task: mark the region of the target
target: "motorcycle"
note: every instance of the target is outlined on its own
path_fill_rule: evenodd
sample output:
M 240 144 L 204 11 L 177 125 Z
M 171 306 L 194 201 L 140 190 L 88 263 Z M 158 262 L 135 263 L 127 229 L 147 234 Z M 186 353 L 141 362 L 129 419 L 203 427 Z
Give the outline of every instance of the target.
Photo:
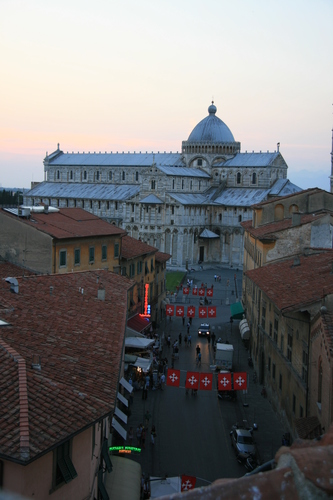
M 225 400 L 236 401 L 237 397 L 237 392 L 235 391 L 218 391 L 218 398 L 222 399 L 220 400 Z
M 252 453 L 250 453 L 247 457 L 244 463 L 245 467 L 249 472 L 252 471 L 257 468 L 260 464 L 260 463 L 256 455 Z

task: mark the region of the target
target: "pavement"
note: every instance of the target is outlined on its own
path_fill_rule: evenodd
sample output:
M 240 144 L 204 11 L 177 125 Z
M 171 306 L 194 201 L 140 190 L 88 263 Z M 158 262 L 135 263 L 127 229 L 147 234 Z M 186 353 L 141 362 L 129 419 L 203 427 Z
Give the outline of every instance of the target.
M 133 445 L 136 445 L 135 431 L 138 425 L 144 422 L 144 414 L 148 409 L 152 417 L 149 422 L 145 448 L 138 454 L 134 454 L 129 457 L 140 463 L 144 474 L 161 477 L 187 474 L 197 478 L 196 486 L 204 486 L 217 479 L 225 477 L 240 477 L 248 471 L 237 462 L 230 441 L 230 432 L 232 425 L 237 422 L 252 426 L 256 422 L 258 429 L 253 433 L 258 449 L 261 463 L 271 460 L 281 445 L 282 436 L 286 431 L 281 416 L 276 413 L 270 401 L 261 395 L 262 385 L 253 382 L 253 373 L 255 369 L 248 366 L 249 353 L 241 339 L 237 321 L 230 323 L 230 304 L 241 299 L 242 271 L 233 269 L 207 267 L 188 274 L 194 285 L 207 284 L 208 288 L 214 285 L 212 304 L 217 306 L 217 317 L 208 320 L 217 337 L 234 345 L 234 371 L 248 372 L 248 391 L 238 391 L 237 402 L 221 400 L 217 397 L 216 382 L 213 391 L 198 391 L 197 397 L 185 392 L 186 371 L 198 371 L 212 373 L 211 367 L 214 363 L 214 351 L 205 338 L 198 337 L 197 330 L 202 320 L 196 316 L 191 325 L 192 347 L 180 346 L 179 359 L 175 361 L 175 368 L 182 370 L 180 388 L 166 386 L 164 391 L 150 389 L 146 400 L 142 399 L 142 391 L 135 391 L 127 428 L 133 427 L 134 435 Z M 170 334 L 173 341 L 177 339 L 180 331 L 184 339 L 187 320 L 184 327 L 181 318 L 173 317 L 171 321 L 167 318 L 159 327 L 159 335 L 166 338 Z M 199 306 L 199 299 L 190 295 L 185 298 L 180 290 L 174 303 Z M 201 367 L 197 367 L 195 361 L 195 347 L 199 343 L 203 357 Z M 171 367 L 171 349 L 163 345 L 162 357 L 166 357 Z M 156 437 L 155 444 L 150 444 L 150 430 L 153 423 L 156 427 Z M 221 281 L 214 281 L 214 274 L 221 275 Z

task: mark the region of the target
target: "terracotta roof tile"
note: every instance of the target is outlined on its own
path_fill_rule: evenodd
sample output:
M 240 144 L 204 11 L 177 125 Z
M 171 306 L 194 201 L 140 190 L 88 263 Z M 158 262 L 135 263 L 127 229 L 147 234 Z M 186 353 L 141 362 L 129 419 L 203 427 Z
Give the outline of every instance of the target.
M 109 223 L 90 213 L 80 208 L 59 209 L 59 212 L 39 213 L 31 213 L 30 218 L 19 218 L 22 223 L 33 227 L 38 230 L 43 232 L 57 239 L 62 239 L 76 237 L 102 236 L 119 235 L 121 236 L 126 234 L 126 231 L 114 225 Z M 9 217 L 17 217 L 3 210 L 3 214 L 5 214 Z
M 19 293 L 11 293 L 9 284 L 0 278 L 0 305 L 5 301 L 10 307 L 0 310 L 0 318 L 11 324 L 0 329 L 0 456 L 26 462 L 45 452 L 57 443 L 102 417 L 113 412 L 117 393 L 119 368 L 126 324 L 126 310 L 127 292 L 133 285 L 133 281 L 110 272 L 101 270 L 60 275 L 18 277 Z M 31 367 L 36 354 L 40 357 L 40 370 Z M 105 288 L 105 302 L 97 298 L 98 288 Z M 28 448 L 28 453 L 22 455 L 21 450 Z
M 129 259 L 141 256 L 149 255 L 158 252 L 158 249 L 145 243 L 130 236 L 127 235 L 122 238 L 122 250 L 121 257 L 125 259 Z
M 256 284 L 274 303 L 281 310 L 286 308 L 294 310 L 304 305 L 319 302 L 325 294 L 333 293 L 333 276 L 332 272 L 333 258 L 333 251 L 329 250 L 322 253 L 306 256 L 299 257 L 299 265 L 295 265 L 294 259 L 292 259 L 281 262 L 269 264 L 260 268 L 247 271 L 244 274 Z
M 170 254 L 158 251 L 155 255 L 155 261 L 160 263 L 167 262 L 171 257 L 171 255 Z

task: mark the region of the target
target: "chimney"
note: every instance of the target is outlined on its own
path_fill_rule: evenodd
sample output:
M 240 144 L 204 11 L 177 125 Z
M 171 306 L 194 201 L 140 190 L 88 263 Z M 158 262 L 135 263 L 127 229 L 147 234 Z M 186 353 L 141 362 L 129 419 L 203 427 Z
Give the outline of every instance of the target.
M 101 288 L 98 289 L 98 294 L 97 298 L 102 301 L 105 301 L 105 289 Z
M 9 283 L 10 283 L 10 292 L 18 294 L 19 292 L 19 287 L 18 282 L 16 278 L 8 277 L 4 280 Z
M 49 213 L 49 206 L 50 205 L 46 204 L 44 206 L 44 213 L 47 214 Z
M 31 367 L 36 370 L 41 370 L 41 363 L 40 356 L 36 354 L 33 355 L 32 363 Z
M 300 266 L 300 260 L 299 256 L 296 256 L 294 259 L 293 266 L 291 267 L 295 267 Z

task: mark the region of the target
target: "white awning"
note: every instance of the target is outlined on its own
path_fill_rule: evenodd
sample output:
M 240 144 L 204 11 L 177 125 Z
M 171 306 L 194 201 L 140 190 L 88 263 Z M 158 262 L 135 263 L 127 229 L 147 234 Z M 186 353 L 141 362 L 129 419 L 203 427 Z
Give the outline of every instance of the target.
M 150 482 L 151 498 L 158 498 L 163 496 L 170 495 L 181 492 L 181 478 L 178 476 L 174 477 L 170 477 L 163 479 L 158 478 L 154 477 L 150 477 Z
M 128 407 L 128 401 L 122 394 L 118 392 L 117 394 L 117 398 L 127 407 Z
M 155 340 L 153 339 L 142 338 L 136 337 L 127 337 L 129 338 L 125 338 L 125 347 L 141 348 L 143 349 L 148 347 L 154 344 Z
M 215 238 L 219 238 L 219 235 L 218 235 L 211 231 L 207 229 L 204 229 L 202 233 L 199 236 L 199 238 L 206 238 L 210 239 Z
M 128 382 L 126 380 L 124 377 L 122 377 L 119 383 L 130 393 L 132 393 L 133 389 L 132 385 Z
M 112 425 L 117 432 L 126 440 L 127 438 L 127 432 L 117 421 L 113 416 L 112 421 Z
M 239 323 L 239 327 L 242 340 L 249 340 L 250 338 L 250 329 L 248 323 L 246 319 L 244 319 Z
M 119 418 L 126 424 L 127 424 L 127 415 L 121 411 L 117 406 L 115 409 L 115 415 Z
M 150 359 L 142 358 L 138 357 L 136 361 L 133 366 L 140 368 L 145 372 L 149 371 L 149 370 L 151 366 L 151 361 Z

